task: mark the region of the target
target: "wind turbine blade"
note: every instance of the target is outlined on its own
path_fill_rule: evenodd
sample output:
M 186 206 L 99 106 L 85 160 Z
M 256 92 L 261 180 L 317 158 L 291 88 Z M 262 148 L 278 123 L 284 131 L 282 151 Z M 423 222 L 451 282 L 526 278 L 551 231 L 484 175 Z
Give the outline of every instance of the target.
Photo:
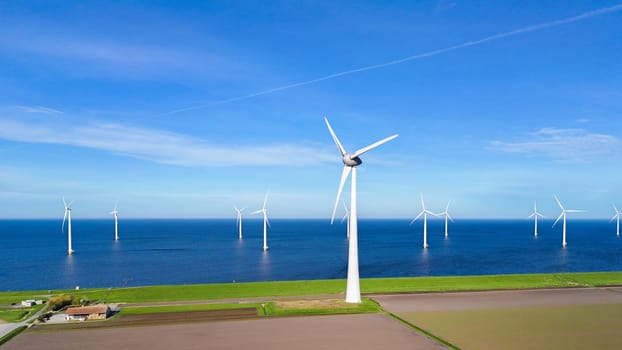
M 346 212 L 343 217 L 341 221 L 342 224 L 344 221 L 345 221 L 349 214 L 350 213 Z
M 260 210 L 257 210 L 253 212 L 252 212 L 248 215 L 255 215 L 259 213 L 262 213 L 263 211 L 263 209 L 258 209 Z
M 586 212 L 586 210 L 574 210 L 570 209 L 565 211 L 568 213 L 573 213 Z
M 454 222 L 453 218 L 447 213 L 446 214 L 448 218 L 451 222 Z
M 559 207 L 563 210 L 565 210 L 563 206 L 555 194 L 554 197 Z
M 61 230 L 64 234 L 64 227 L 67 216 L 67 210 L 65 207 L 65 211 L 62 224 Z
M 536 201 L 534 201 L 534 213 L 538 212 L 537 211 Z
M 423 195 L 424 194 L 420 193 L 421 202 L 423 210 L 425 211 L 426 209 L 425 210 L 425 205 Z
M 526 218 L 531 218 L 535 216 L 536 214 L 536 212 L 533 213 Z
M 268 227 L 271 228 L 271 226 L 266 213 L 265 215 L 264 213 L 264 218 Z
M 331 218 L 331 224 L 335 223 L 334 222 L 335 215 L 337 206 L 340 199 L 341 193 L 342 193 L 345 182 L 350 173 L 352 168 L 347 166 L 344 166 L 338 190 L 337 196 L 333 210 Z
M 117 211 L 118 199 L 116 202 L 115 200 L 114 211 Z
M 73 200 L 71 201 L 67 204 L 67 207 L 69 207 L 69 209 L 74 201 Z
M 425 213 L 423 211 L 421 212 L 411 221 L 410 225 L 411 225 Z
M 264 198 L 263 209 L 267 208 L 266 207 L 267 201 L 269 194 L 269 192 L 266 192 L 266 194 Z
M 556 227 L 555 226 L 560 219 L 561 219 L 564 214 L 564 211 L 562 211 L 562 212 L 559 216 L 555 221 L 552 226 L 552 227 Z
M 331 135 L 339 150 L 342 156 L 346 154 L 346 152 L 344 148 L 337 137 L 330 124 L 327 118 L 325 116 L 325 122 Z
M 352 159 L 359 156 L 367 152 L 372 149 L 377 147 L 385 143 L 398 137 L 398 133 L 388 137 L 358 150 L 352 155 Z
M 616 213 L 619 213 L 619 211 L 616 206 L 615 204 L 612 204 Z
M 616 218 L 620 215 L 616 213 L 611 219 L 609 222 L 611 223 L 612 221 L 616 219 Z
M 448 213 L 448 209 L 450 205 L 451 201 L 452 200 L 449 200 L 446 207 L 445 213 Z
M 67 208 L 67 204 L 65 200 L 65 198 L 63 195 L 62 199 L 64 207 Z

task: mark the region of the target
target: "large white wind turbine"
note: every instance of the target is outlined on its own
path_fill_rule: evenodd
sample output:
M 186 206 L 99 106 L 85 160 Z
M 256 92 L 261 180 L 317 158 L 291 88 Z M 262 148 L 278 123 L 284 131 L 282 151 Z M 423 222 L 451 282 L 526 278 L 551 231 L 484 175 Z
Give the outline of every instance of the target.
M 238 206 L 234 206 L 234 210 L 235 209 L 237 213 L 236 218 L 236 224 L 238 227 L 239 235 L 239 237 L 240 241 L 243 237 L 242 232 L 242 211 L 246 210 L 243 208 L 240 209 L 236 207 Z
M 68 227 L 68 254 L 71 255 L 75 252 L 72 248 L 72 236 L 71 215 L 71 205 L 73 201 L 70 201 L 68 204 L 63 197 L 63 203 L 65 211 L 62 226 L 62 232 L 64 232 L 64 228 L 65 222 L 67 219 Z
M 324 118 L 327 127 L 342 157 L 342 161 L 344 165 L 336 199 L 331 219 L 331 225 L 334 221 L 335 214 L 344 185 L 351 172 L 352 174 L 351 182 L 350 219 L 348 261 L 347 284 L 345 302 L 350 303 L 361 303 L 359 274 L 358 253 L 357 207 L 357 197 L 356 180 L 357 166 L 363 163 L 359 156 L 397 137 L 397 134 L 388 137 L 358 150 L 353 153 L 347 153 L 332 128 L 327 118 Z
M 615 205 L 614 203 L 613 206 L 615 211 L 615 215 L 611 218 L 610 222 L 612 222 L 615 218 L 617 221 L 617 228 L 616 233 L 618 237 L 620 234 L 620 217 L 622 216 L 622 212 L 619 211 Z
M 562 247 L 564 247 L 567 245 L 566 238 L 566 217 L 567 213 L 580 212 L 584 212 L 584 210 L 565 209 L 557 197 L 558 196 L 554 196 L 557 203 L 561 209 L 562 211 L 558 218 L 557 218 L 553 224 L 553 228 L 557 222 L 563 217 L 563 230 Z
M 534 236 L 537 237 L 538 235 L 538 217 L 540 217 L 544 218 L 544 215 L 543 215 L 537 211 L 536 203 L 534 200 L 534 210 L 532 214 L 527 217 L 529 218 L 533 217 L 534 219 Z
M 347 240 L 348 239 L 350 238 L 350 211 L 347 206 L 345 202 L 343 203 L 345 212 L 341 222 L 343 223 L 344 220 L 346 220 Z
M 411 225 L 422 216 L 423 216 L 423 248 L 428 248 L 427 239 L 427 215 L 430 214 L 428 215 L 438 216 L 438 215 L 426 209 L 423 197 L 421 193 L 421 197 L 422 211 L 411 221 Z
M 115 237 L 115 241 L 118 241 L 119 238 L 118 233 L 118 213 L 117 206 L 118 202 L 115 202 L 114 210 L 108 213 L 114 216 L 114 225 Z
M 263 249 L 264 251 L 268 250 L 267 241 L 267 227 L 270 226 L 267 215 L 266 205 L 268 196 L 268 193 L 266 193 L 264 200 L 262 209 L 260 209 L 251 213 L 251 215 L 262 213 L 263 215 Z
M 448 211 L 449 206 L 451 202 L 451 199 L 447 204 L 445 211 L 437 214 L 435 215 L 440 216 L 444 216 L 445 222 L 445 238 L 449 237 L 448 236 L 448 220 L 450 220 L 453 222 L 454 222 L 450 215 Z

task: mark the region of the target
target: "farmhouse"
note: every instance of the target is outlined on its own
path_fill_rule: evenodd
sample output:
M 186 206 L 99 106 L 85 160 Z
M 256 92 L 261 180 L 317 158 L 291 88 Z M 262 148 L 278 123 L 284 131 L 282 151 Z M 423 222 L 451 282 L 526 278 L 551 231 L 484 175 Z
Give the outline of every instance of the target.
M 105 319 L 109 317 L 111 313 L 109 306 L 104 304 L 89 306 L 79 307 L 72 307 L 66 310 L 66 320 L 76 320 L 81 321 L 97 319 Z

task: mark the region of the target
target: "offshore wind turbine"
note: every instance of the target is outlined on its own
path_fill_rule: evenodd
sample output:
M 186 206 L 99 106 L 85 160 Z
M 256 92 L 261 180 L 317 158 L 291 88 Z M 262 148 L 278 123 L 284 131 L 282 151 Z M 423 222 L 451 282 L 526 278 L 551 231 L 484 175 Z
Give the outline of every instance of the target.
M 428 215 L 438 216 L 438 215 L 426 209 L 423 197 L 421 193 L 421 197 L 422 211 L 411 221 L 411 225 L 422 216 L 423 216 L 423 248 L 428 248 L 427 239 L 427 215 L 430 214 Z
M 114 216 L 114 225 L 115 237 L 115 241 L 118 241 L 119 238 L 118 233 L 118 215 L 117 206 L 118 202 L 115 202 L 114 210 L 108 213 Z
M 348 251 L 348 264 L 347 281 L 345 302 L 350 303 L 361 303 L 359 274 L 358 251 L 357 207 L 357 179 L 356 175 L 357 171 L 356 167 L 362 163 L 360 156 L 365 153 L 397 137 L 397 133 L 360 149 L 352 153 L 347 153 L 332 128 L 326 116 L 324 119 L 328 129 L 341 155 L 344 166 L 342 172 L 341 178 L 331 219 L 331 225 L 334 221 L 335 214 L 345 182 L 351 173 L 352 174 L 351 183 L 350 216 L 350 227 L 349 231 L 350 237 Z
M 544 218 L 544 215 L 543 215 L 537 211 L 536 203 L 534 200 L 534 210 L 532 214 L 527 217 L 529 218 L 533 217 L 534 219 L 534 236 L 537 237 L 538 235 L 538 217 L 540 217 Z
M 68 203 L 66 202 L 64 196 L 63 198 L 63 204 L 65 209 L 62 226 L 62 232 L 64 232 L 65 219 L 66 221 L 67 219 L 68 227 L 68 254 L 71 255 L 75 252 L 72 248 L 72 236 L 71 215 L 71 205 L 73 201 L 71 201 Z
M 343 203 L 345 212 L 341 222 L 343 223 L 344 220 L 348 220 L 346 221 L 347 239 L 351 238 L 350 237 L 350 212 L 345 202 Z
M 246 210 L 243 208 L 240 209 L 236 207 L 238 206 L 234 206 L 234 210 L 235 209 L 237 213 L 236 218 L 236 224 L 238 227 L 239 235 L 239 239 L 240 241 L 243 237 L 242 232 L 242 211 Z
M 270 226 L 267 215 L 266 206 L 268 195 L 268 193 L 266 193 L 264 200 L 262 209 L 260 209 L 251 213 L 251 215 L 262 213 L 263 215 L 263 250 L 266 251 L 268 250 L 267 241 L 267 227 Z
M 445 220 L 445 238 L 449 237 L 448 236 L 448 220 L 450 220 L 453 222 L 454 222 L 449 213 L 448 214 L 448 209 L 451 202 L 451 199 L 447 204 L 445 211 L 437 214 L 435 215 L 440 216 L 444 216 Z
M 562 243 L 562 247 L 566 247 L 567 243 L 566 238 L 566 219 L 567 213 L 580 212 L 584 212 L 584 210 L 565 209 L 557 197 L 558 196 L 554 196 L 557 203 L 561 209 L 562 211 L 558 218 L 557 218 L 553 224 L 553 228 L 557 222 L 563 217 L 563 232 Z
M 616 232 L 617 236 L 620 236 L 620 218 L 622 214 L 622 212 L 619 211 L 615 205 L 614 203 L 613 206 L 615 211 L 615 215 L 611 218 L 610 222 L 612 222 L 615 218 L 617 221 L 617 228 Z

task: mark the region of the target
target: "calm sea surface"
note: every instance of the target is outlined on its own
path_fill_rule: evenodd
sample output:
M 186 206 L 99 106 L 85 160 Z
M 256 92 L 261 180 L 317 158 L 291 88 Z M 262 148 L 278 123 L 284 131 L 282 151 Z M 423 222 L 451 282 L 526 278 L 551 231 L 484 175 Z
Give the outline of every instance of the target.
M 347 244 L 345 224 L 330 225 L 328 220 L 272 220 L 268 235 L 269 252 L 262 252 L 262 220 L 244 220 L 244 240 L 238 240 L 235 220 L 212 220 L 128 219 L 119 221 L 119 242 L 114 241 L 113 220 L 73 220 L 73 256 L 68 256 L 66 234 L 61 233 L 61 222 L 57 220 L 0 220 L 0 291 L 38 289 L 42 290 L 81 287 L 117 287 L 142 285 L 345 278 L 347 269 Z M 425 276 L 594 271 L 622 271 L 622 238 L 615 236 L 615 225 L 607 221 L 573 220 L 568 221 L 568 247 L 561 249 L 561 224 L 551 229 L 551 221 L 540 221 L 539 238 L 533 237 L 533 223 L 528 220 L 458 220 L 449 227 L 449 237 L 445 240 L 442 220 L 428 222 L 428 250 L 422 250 L 422 224 L 409 225 L 409 220 L 359 220 L 359 253 L 361 277 Z

